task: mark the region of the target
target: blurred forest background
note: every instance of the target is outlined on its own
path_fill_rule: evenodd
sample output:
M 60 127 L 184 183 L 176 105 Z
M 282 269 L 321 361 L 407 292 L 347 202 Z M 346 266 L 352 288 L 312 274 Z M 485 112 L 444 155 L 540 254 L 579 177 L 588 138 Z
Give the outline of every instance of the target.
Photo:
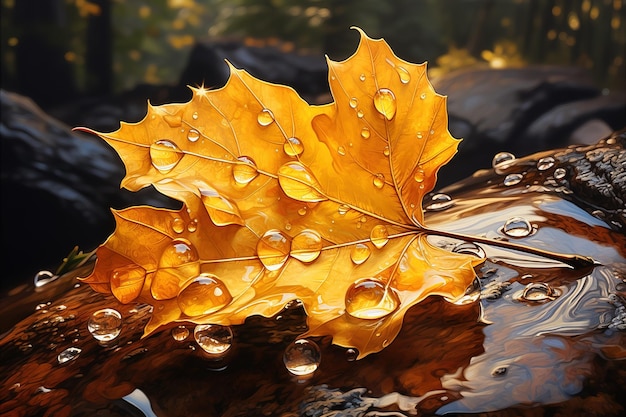
M 508 67 L 539 63 L 578 66 L 588 68 L 602 89 L 623 89 L 626 82 L 624 55 L 626 44 L 626 23 L 622 0 L 394 0 L 108 0 L 1 0 L 1 22 L 2 88 L 31 97 L 44 108 L 81 97 L 123 92 L 141 84 L 172 84 L 178 81 L 192 48 L 196 42 L 232 39 L 254 46 L 270 45 L 301 54 L 326 54 L 335 60 L 345 59 L 354 49 L 359 35 L 347 29 L 353 25 L 361 27 L 372 37 L 384 37 L 400 57 L 413 62 L 430 61 L 431 77 L 460 67 L 475 66 Z

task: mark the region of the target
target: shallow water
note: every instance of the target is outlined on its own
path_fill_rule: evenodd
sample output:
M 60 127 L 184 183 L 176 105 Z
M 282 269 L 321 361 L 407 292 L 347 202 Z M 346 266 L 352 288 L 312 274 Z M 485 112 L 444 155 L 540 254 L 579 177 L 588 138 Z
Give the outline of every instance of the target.
M 0 413 L 8 415 L 143 416 L 327 416 L 428 415 L 483 413 L 487 415 L 623 415 L 626 390 L 626 313 L 624 309 L 626 262 L 626 236 L 564 198 L 563 194 L 545 187 L 527 187 L 523 181 L 510 187 L 502 183 L 506 173 L 481 176 L 479 185 L 465 184 L 447 190 L 453 203 L 426 213 L 426 223 L 432 228 L 514 242 L 555 252 L 592 256 L 599 264 L 576 270 L 552 260 L 479 243 L 488 260 L 477 270 L 479 285 L 464 305 L 456 305 L 432 296 L 408 311 L 400 336 L 381 352 L 355 362 L 355 353 L 330 344 L 328 338 L 315 339 L 321 350 L 321 364 L 311 376 L 294 376 L 285 369 L 282 352 L 306 329 L 304 313 L 298 303 L 292 303 L 278 316 L 268 319 L 254 316 L 241 326 L 232 327 L 233 345 L 222 355 L 207 355 L 194 340 L 193 326 L 171 332 L 171 328 L 141 340 L 142 331 L 151 311 L 147 305 L 122 305 L 78 283 L 71 274 L 40 287 L 22 286 L 5 299 L 4 327 L 10 328 L 0 341 Z M 122 316 L 121 334 L 108 344 L 98 342 L 90 335 L 87 324 L 93 312 L 108 307 L 116 309 Z M 525 218 L 531 227 L 525 232 L 506 234 L 504 224 L 513 217 Z M 431 236 L 430 241 L 453 250 L 459 242 L 445 237 Z M 64 363 L 60 364 L 57 356 L 65 351 Z

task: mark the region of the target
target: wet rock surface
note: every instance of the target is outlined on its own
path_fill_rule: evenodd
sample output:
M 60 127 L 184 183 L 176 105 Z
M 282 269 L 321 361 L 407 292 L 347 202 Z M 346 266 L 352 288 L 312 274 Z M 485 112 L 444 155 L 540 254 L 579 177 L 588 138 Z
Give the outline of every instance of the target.
M 623 415 L 626 380 L 626 329 L 623 322 L 626 288 L 626 233 L 587 207 L 592 201 L 611 210 L 610 197 L 578 196 L 557 170 L 563 169 L 575 178 L 580 160 L 558 157 L 569 149 L 560 149 L 513 160 L 441 190 L 449 197 L 435 199 L 442 204 L 426 210 L 426 223 L 431 228 L 567 254 L 590 256 L 598 263 L 576 270 L 552 259 L 488 244 L 432 235 L 428 240 L 442 248 L 486 255 L 486 262 L 477 269 L 477 281 L 458 305 L 432 296 L 409 310 L 398 338 L 381 352 L 357 361 L 355 352 L 331 344 L 329 338 L 315 338 L 322 358 L 313 374 L 297 377 L 286 371 L 283 352 L 306 330 L 305 314 L 298 303 L 290 303 L 281 314 L 271 318 L 251 317 L 242 326 L 232 326 L 232 345 L 225 355 L 208 354 L 194 339 L 194 325 L 182 322 L 160 330 L 146 339 L 140 337 L 152 310 L 148 305 L 122 304 L 76 282 L 76 275 L 85 276 L 90 266 L 57 279 L 37 289 L 30 285 L 15 289 L 2 303 L 10 310 L 27 305 L 28 314 L 23 318 L 7 316 L 8 331 L 0 338 L 0 412 L 11 415 L 100 416 L 256 416 L 260 415 L 285 416 L 465 415 L 480 413 L 485 416 Z M 98 343 L 88 327 L 92 314 L 105 307 L 117 309 L 122 316 L 121 333 L 107 344 Z M 618 135 L 595 146 L 610 155 L 620 155 L 624 144 Z M 612 182 L 614 196 L 624 192 L 619 180 Z M 504 182 L 513 173 L 523 175 L 519 182 Z M 587 156 L 592 149 L 585 147 L 572 152 Z

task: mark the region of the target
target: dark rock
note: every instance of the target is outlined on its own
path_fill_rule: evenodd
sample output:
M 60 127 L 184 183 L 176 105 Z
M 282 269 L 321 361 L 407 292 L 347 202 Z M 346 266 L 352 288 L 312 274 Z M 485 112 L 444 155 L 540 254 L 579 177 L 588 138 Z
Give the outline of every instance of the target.
M 161 206 L 172 203 L 164 197 L 149 189 L 138 194 L 120 191 L 119 185 L 124 173 L 123 165 L 113 150 L 99 138 L 73 132 L 67 126 L 45 114 L 30 99 L 0 90 L 1 111 L 0 135 L 2 142 L 2 230 L 3 250 L 5 254 L 2 288 L 15 283 L 14 279 L 32 275 L 39 270 L 58 266 L 63 258 L 76 245 L 85 250 L 90 250 L 102 242 L 113 231 L 114 223 L 109 207 L 121 208 L 141 202 Z

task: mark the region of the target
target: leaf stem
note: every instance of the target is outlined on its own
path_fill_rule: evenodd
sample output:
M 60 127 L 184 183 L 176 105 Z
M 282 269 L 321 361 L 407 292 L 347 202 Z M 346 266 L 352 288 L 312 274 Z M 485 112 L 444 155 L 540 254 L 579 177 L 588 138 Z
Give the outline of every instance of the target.
M 536 255 L 564 263 L 575 269 L 589 267 L 598 264 L 593 258 L 576 254 L 564 254 L 522 245 L 508 241 L 490 239 L 482 237 L 473 236 L 438 230 L 428 229 L 424 228 L 424 232 L 428 234 L 464 240 L 471 242 L 484 244 Z

